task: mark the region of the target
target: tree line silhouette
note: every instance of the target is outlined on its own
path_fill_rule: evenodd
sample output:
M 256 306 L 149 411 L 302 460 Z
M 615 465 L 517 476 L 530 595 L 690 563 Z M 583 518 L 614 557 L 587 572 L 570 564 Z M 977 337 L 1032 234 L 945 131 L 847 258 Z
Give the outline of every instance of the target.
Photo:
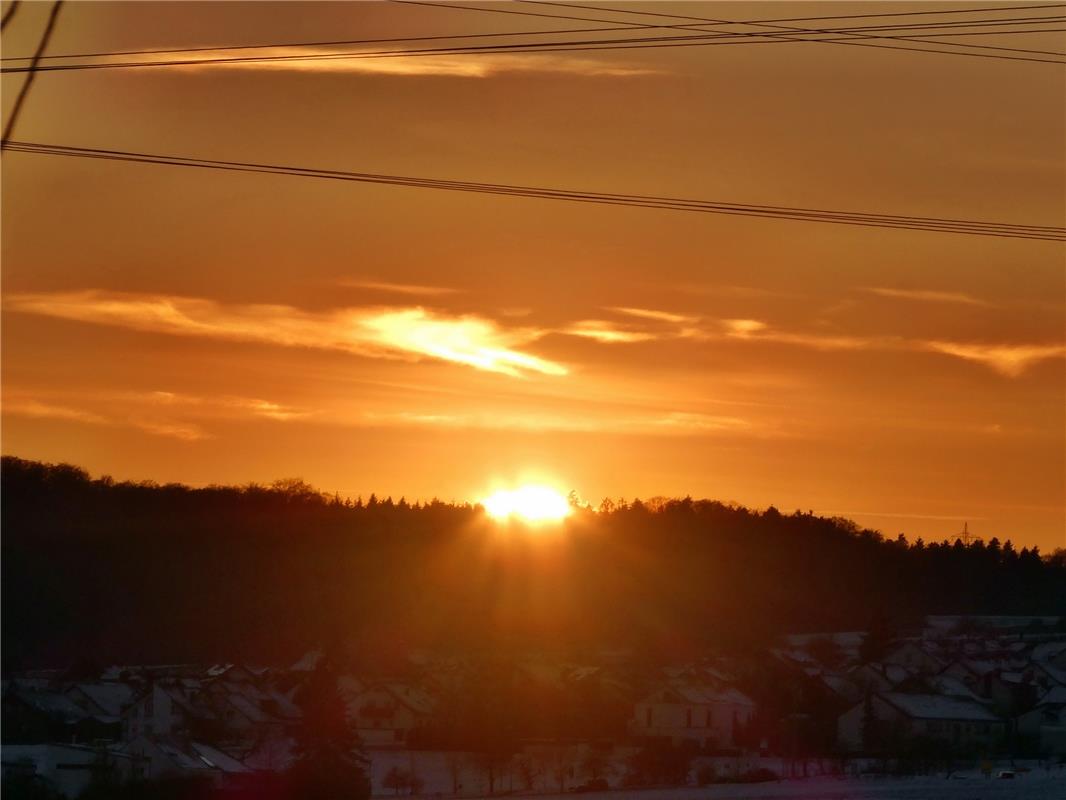
M 924 614 L 1066 614 L 1066 552 L 1042 556 L 1036 548 L 1016 549 L 1008 540 L 923 542 L 889 538 L 844 519 L 740 507 L 709 500 L 604 501 L 598 509 L 577 508 L 562 527 L 530 530 L 495 523 L 477 505 L 383 499 L 353 501 L 323 494 L 298 479 L 261 485 L 205 487 L 93 479 L 81 468 L 2 458 L 3 654 L 6 668 L 68 664 L 79 659 L 131 663 L 242 660 L 283 663 L 314 647 L 337 642 L 379 666 L 417 647 L 460 652 L 543 648 L 585 655 L 623 646 L 662 660 L 685 658 L 711 648 L 762 646 L 782 632 L 867 629 L 872 619 L 888 617 L 899 629 L 918 622 Z

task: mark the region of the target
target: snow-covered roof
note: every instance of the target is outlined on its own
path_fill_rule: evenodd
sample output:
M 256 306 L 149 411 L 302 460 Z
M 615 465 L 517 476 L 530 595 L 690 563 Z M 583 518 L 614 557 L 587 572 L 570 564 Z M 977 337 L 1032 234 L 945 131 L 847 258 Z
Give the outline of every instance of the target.
M 854 683 L 844 676 L 838 674 L 828 673 L 823 673 L 819 678 L 831 691 L 840 696 L 846 698 L 855 696 L 860 690 Z
M 891 692 L 878 695 L 884 700 L 912 718 L 963 721 L 997 722 L 1002 721 L 980 703 L 963 698 L 924 694 L 908 694 Z
M 1036 666 L 1060 685 L 1066 685 L 1066 669 L 1056 667 L 1048 663 L 1040 663 Z
M 314 671 L 324 657 L 324 653 L 320 650 L 311 650 L 306 653 L 290 667 L 290 671 L 309 672 Z
M 104 721 L 114 721 L 100 715 L 94 715 L 79 706 L 67 695 L 57 692 L 43 691 L 19 688 L 13 688 L 8 691 L 7 696 L 16 698 L 53 719 L 67 723 L 72 723 L 93 716 Z
M 971 690 L 964 681 L 954 676 L 945 674 L 941 674 L 932 679 L 933 684 L 940 694 L 951 697 L 961 697 L 973 700 L 979 702 L 988 702 L 983 698 L 979 697 L 976 693 Z
M 407 684 L 395 683 L 386 684 L 387 690 L 418 714 L 428 714 L 432 713 L 434 706 L 433 698 L 422 690 Z
M 668 697 L 672 694 L 676 696 L 680 702 L 695 705 L 730 704 L 754 706 L 754 702 L 744 694 L 734 688 L 718 689 L 710 687 L 687 685 L 671 686 L 657 693 L 652 697 Z
M 1066 705 L 1066 686 L 1055 686 L 1048 690 L 1039 700 L 1037 706 L 1054 705 Z
M 1045 662 L 1066 651 L 1066 641 L 1053 641 L 1051 642 L 1043 642 L 1034 646 L 1031 653 L 1031 660 L 1038 662 Z
M 121 715 L 125 707 L 132 701 L 134 694 L 133 687 L 127 684 L 114 682 L 94 682 L 92 683 L 78 683 L 68 691 L 79 690 L 106 714 L 117 717 Z
M 214 747 L 200 742 L 191 742 L 188 749 L 210 768 L 216 769 L 226 773 L 244 773 L 252 771 L 239 761 Z

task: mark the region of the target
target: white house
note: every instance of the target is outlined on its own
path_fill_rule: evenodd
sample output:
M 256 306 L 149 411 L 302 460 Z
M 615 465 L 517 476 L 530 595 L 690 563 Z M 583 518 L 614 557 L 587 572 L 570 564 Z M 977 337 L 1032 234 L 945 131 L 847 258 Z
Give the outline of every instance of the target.
M 1045 755 L 1066 755 L 1066 687 L 1059 686 L 1051 689 L 1042 697 L 1035 707 L 1017 717 L 1016 728 L 1018 733 L 1036 742 L 1041 753 Z
M 750 722 L 754 714 L 755 704 L 751 699 L 735 689 L 717 689 L 695 686 L 666 686 L 635 704 L 634 716 L 629 725 L 630 733 L 636 737 L 668 739 L 674 743 L 693 742 L 701 747 L 734 744 L 737 727 Z
M 175 687 L 153 684 L 131 703 L 123 716 L 125 737 L 127 741 L 143 736 L 165 736 L 185 732 L 192 720 L 206 716 L 206 710 L 194 708 L 190 700 Z
M 411 732 L 426 725 L 431 717 L 434 706 L 432 698 L 422 690 L 402 683 L 377 683 L 347 695 L 345 700 L 349 717 L 354 724 L 362 743 L 371 746 L 403 746 Z
M 846 752 L 862 752 L 872 744 L 864 741 L 864 734 L 870 724 L 877 725 L 883 734 L 902 739 L 919 737 L 939 740 L 963 748 L 992 748 L 1004 738 L 1006 723 L 990 711 L 985 705 L 966 698 L 937 695 L 885 692 L 871 694 L 869 698 L 857 704 L 839 717 L 837 731 L 839 744 Z

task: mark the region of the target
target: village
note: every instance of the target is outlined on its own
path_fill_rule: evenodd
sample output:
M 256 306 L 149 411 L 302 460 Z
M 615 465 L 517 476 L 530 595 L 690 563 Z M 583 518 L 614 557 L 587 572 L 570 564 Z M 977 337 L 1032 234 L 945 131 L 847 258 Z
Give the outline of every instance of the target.
M 1066 629 L 1057 617 L 927 617 L 922 629 L 889 637 L 876 630 L 785 636 L 772 648 L 742 656 L 706 656 L 683 663 L 659 663 L 622 652 L 604 653 L 595 664 L 537 655 L 493 661 L 491 669 L 473 658 L 412 652 L 392 675 L 337 671 L 336 688 L 367 757 L 372 795 L 465 796 L 583 792 L 635 787 L 689 786 L 865 774 L 923 774 L 966 769 L 989 778 L 1013 777 L 1035 766 L 1062 771 L 1066 762 Z M 3 681 L 3 773 L 41 781 L 63 796 L 76 798 L 104 769 L 123 781 L 199 776 L 220 785 L 287 769 L 293 758 L 294 737 L 303 723 L 301 689 L 327 658 L 319 650 L 281 668 L 243 664 L 110 666 L 90 675 L 74 669 L 15 672 Z

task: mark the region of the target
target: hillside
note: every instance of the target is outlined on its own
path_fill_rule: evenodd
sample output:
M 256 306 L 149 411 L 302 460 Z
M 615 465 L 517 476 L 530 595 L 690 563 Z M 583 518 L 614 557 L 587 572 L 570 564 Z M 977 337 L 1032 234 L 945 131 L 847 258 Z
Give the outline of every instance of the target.
M 263 486 L 197 488 L 93 479 L 83 469 L 3 458 L 3 648 L 6 667 L 63 664 L 91 656 L 95 661 L 284 660 L 322 643 L 343 642 L 380 659 L 421 645 L 441 649 L 538 648 L 590 650 L 627 646 L 657 657 L 685 656 L 709 645 L 738 648 L 761 644 L 780 632 L 864 629 L 876 615 L 903 627 L 926 613 L 1066 613 L 1066 565 L 1061 553 L 1048 557 L 1001 542 L 908 542 L 858 528 L 847 520 L 742 508 L 702 499 L 606 502 L 596 511 L 581 508 L 559 528 L 534 531 L 499 526 L 477 507 L 434 502 L 413 505 L 390 499 L 355 503 L 325 496 L 298 480 Z

